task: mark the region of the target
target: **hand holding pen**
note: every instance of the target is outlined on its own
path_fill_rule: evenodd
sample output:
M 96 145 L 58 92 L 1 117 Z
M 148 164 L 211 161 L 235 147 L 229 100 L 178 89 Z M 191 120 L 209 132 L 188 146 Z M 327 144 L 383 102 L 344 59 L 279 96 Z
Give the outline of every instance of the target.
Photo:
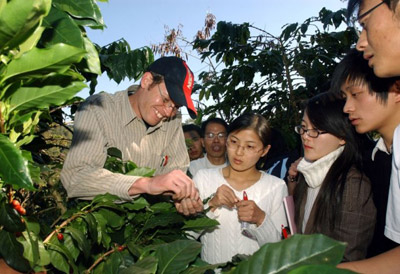
M 243 200 L 237 203 L 236 205 L 238 209 L 238 216 L 240 221 L 243 222 L 253 223 L 257 225 L 257 226 L 261 225 L 265 218 L 265 212 L 258 207 L 254 200 L 248 200 L 247 192 L 246 194 L 244 191 Z

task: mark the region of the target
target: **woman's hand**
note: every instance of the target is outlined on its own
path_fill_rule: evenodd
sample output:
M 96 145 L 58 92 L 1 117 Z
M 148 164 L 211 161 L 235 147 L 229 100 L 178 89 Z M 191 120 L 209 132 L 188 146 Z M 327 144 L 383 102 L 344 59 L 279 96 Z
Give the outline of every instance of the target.
M 229 208 L 233 208 L 240 199 L 236 196 L 231 188 L 226 185 L 221 185 L 217 190 L 215 195 L 209 202 L 209 206 L 213 208 L 212 210 L 214 210 L 219 207 L 223 206 L 227 206 Z
M 265 218 L 265 212 L 259 208 L 257 204 L 252 200 L 242 200 L 236 204 L 238 211 L 238 216 L 239 220 L 245 222 L 254 223 L 258 226 L 262 224 Z

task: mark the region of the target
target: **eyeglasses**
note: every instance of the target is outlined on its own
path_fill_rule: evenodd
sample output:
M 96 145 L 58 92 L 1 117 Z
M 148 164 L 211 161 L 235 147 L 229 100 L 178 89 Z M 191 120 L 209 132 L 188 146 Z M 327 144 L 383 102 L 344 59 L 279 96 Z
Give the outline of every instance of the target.
M 160 86 L 160 84 L 158 84 L 158 89 L 164 105 L 165 107 L 171 109 L 173 113 L 174 112 L 177 111 L 180 107 L 181 106 L 176 106 L 171 100 L 165 97 L 162 93 Z
M 321 131 L 320 131 L 316 129 L 306 129 L 301 125 L 299 125 L 295 127 L 295 132 L 300 135 L 303 135 L 305 132 L 309 137 L 313 138 L 317 138 L 320 134 L 325 134 L 329 132 Z
M 222 132 L 216 133 L 218 134 L 211 132 L 205 134 L 205 138 L 210 139 L 214 139 L 216 136 L 218 139 L 222 139 L 226 138 L 227 134 L 226 136 L 226 133 Z
M 371 8 L 357 17 L 355 21 L 354 23 L 353 21 L 354 28 L 358 35 L 359 36 L 360 36 L 364 28 L 362 24 L 360 24 L 360 20 L 369 14 L 377 8 L 383 4 L 387 2 L 383 1 L 381 1 L 381 2 Z
M 251 145 L 249 145 L 241 146 L 237 140 L 233 139 L 228 139 L 227 142 L 227 148 L 235 151 L 239 148 L 243 148 L 244 153 L 249 154 L 254 154 L 259 152 L 264 149 L 263 148 L 259 149 L 256 148 L 258 147 Z

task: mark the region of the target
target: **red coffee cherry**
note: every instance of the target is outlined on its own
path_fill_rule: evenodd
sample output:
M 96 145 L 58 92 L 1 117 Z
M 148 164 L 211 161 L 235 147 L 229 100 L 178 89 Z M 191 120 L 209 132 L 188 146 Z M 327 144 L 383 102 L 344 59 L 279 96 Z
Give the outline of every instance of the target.
M 58 240 L 61 241 L 65 238 L 64 237 L 62 233 L 58 233 L 57 236 Z

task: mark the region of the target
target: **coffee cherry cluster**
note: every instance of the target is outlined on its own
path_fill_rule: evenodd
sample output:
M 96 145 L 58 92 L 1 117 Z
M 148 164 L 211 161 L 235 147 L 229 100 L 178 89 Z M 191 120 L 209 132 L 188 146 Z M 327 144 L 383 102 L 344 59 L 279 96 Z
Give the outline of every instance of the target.
M 11 203 L 13 207 L 19 214 L 24 215 L 26 214 L 26 211 L 24 207 L 22 207 L 19 201 L 14 199 L 14 200 L 11 201 Z

